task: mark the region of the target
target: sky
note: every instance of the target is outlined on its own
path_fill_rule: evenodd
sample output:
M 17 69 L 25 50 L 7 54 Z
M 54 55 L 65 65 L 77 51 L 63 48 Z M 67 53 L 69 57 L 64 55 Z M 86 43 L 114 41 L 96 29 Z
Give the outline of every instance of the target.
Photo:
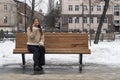
M 48 10 L 48 0 L 43 0 L 43 1 L 39 6 L 35 7 L 35 10 L 39 11 L 41 9 L 42 10 L 44 14 L 46 14 Z M 31 1 L 33 0 L 26 0 L 26 2 L 27 4 L 31 6 L 31 5 L 30 1 Z M 38 3 L 39 0 L 35 0 L 35 3 Z M 24 2 L 25 2 L 25 0 L 18 0 Z

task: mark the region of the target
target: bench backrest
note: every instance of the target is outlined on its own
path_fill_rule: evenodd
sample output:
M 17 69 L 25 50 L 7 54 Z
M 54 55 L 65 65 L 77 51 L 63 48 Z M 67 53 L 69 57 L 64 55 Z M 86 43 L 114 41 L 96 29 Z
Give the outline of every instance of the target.
M 84 49 L 88 50 L 88 35 L 87 34 L 73 33 L 45 33 L 45 46 L 46 50 L 56 50 L 54 49 L 59 50 L 61 50 L 66 49 L 64 50 L 70 49 L 68 50 L 73 49 L 71 50 L 80 49 Z M 16 33 L 16 48 L 21 49 L 19 48 L 23 48 L 27 49 L 26 42 L 27 44 L 27 37 L 26 33 Z
M 115 38 L 115 34 L 113 33 L 105 33 L 107 34 L 103 34 L 103 40 L 114 40 Z
M 46 33 L 45 36 L 45 47 L 48 48 L 88 48 L 88 35 L 86 34 L 70 33 Z
M 91 34 L 91 40 L 95 40 L 95 38 L 96 34 Z M 101 33 L 99 39 L 100 40 L 104 39 L 103 38 L 103 35 Z
M 27 48 L 27 44 L 26 46 L 27 40 L 27 34 L 25 33 L 16 33 L 16 48 Z
M 99 38 L 101 41 L 106 40 L 114 40 L 115 38 L 115 34 L 113 33 L 102 33 L 101 35 L 100 33 L 100 38 Z M 97 34 L 92 34 L 91 36 L 91 40 L 95 40 L 95 35 Z

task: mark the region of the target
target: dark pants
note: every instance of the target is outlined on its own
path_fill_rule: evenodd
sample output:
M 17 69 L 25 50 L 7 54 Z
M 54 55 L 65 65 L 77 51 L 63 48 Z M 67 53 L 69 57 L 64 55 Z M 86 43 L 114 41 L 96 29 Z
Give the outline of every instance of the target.
M 34 67 L 36 66 L 40 66 L 45 65 L 45 47 L 44 46 L 40 46 L 28 45 L 27 47 L 30 52 L 34 54 L 33 55 Z

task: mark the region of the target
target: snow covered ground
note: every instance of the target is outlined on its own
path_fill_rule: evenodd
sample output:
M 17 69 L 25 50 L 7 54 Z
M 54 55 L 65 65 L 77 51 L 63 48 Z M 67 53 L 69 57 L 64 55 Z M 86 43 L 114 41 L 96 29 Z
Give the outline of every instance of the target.
M 110 65 L 114 65 L 118 67 L 119 66 L 120 68 L 120 39 L 115 39 L 117 40 L 109 42 L 107 41 L 99 42 L 99 44 L 93 44 L 93 40 L 92 42 L 92 46 L 88 47 L 91 49 L 91 54 L 88 54 L 84 55 L 83 62 L 84 63 L 90 63 L 101 64 Z M 7 64 L 18 64 L 22 63 L 21 56 L 20 54 L 13 54 L 13 50 L 15 47 L 15 42 L 10 41 L 6 41 L 1 43 L 0 44 L 0 66 Z M 77 54 L 71 55 L 73 54 L 69 55 L 65 54 L 66 55 L 60 54 L 46 54 L 46 63 L 49 64 L 78 64 L 78 60 L 79 56 Z M 32 56 L 32 54 L 26 54 L 26 62 L 29 63 L 33 63 Z

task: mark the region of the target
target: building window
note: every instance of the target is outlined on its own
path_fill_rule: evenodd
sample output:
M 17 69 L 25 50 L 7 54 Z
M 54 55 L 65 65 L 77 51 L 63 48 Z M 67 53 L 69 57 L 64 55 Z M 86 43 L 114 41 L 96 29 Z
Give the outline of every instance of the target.
M 90 23 L 93 23 L 93 18 L 90 18 Z
M 97 7 L 97 11 L 101 11 L 101 6 L 98 5 Z
M 107 23 L 108 22 L 106 17 L 105 16 L 104 23 Z
M 87 9 L 87 5 L 83 5 L 83 10 L 86 11 Z
M 92 12 L 94 7 L 92 6 L 91 6 L 91 10 Z
M 75 5 L 75 11 L 79 11 L 79 5 Z
M 87 23 L 87 17 L 84 17 L 83 19 L 83 23 Z
M 75 23 L 79 23 L 79 17 L 76 17 L 75 19 Z
M 97 17 L 97 23 L 101 22 L 100 21 L 100 17 Z
M 5 16 L 4 19 L 4 23 L 7 23 L 7 16 Z
M 115 20 L 114 22 L 115 24 L 119 24 L 120 22 L 119 20 Z
M 74 22 L 72 21 L 72 17 L 69 17 L 69 23 L 70 23 Z
M 7 11 L 7 5 L 4 5 L 4 11 Z
M 116 11 L 120 10 L 120 6 L 118 5 L 114 6 L 114 8 L 115 11 L 118 10 Z
M 115 11 L 114 14 L 116 16 L 120 16 L 120 15 L 119 11 Z
M 68 5 L 69 12 L 70 11 L 74 10 L 73 9 L 73 6 L 72 5 Z

